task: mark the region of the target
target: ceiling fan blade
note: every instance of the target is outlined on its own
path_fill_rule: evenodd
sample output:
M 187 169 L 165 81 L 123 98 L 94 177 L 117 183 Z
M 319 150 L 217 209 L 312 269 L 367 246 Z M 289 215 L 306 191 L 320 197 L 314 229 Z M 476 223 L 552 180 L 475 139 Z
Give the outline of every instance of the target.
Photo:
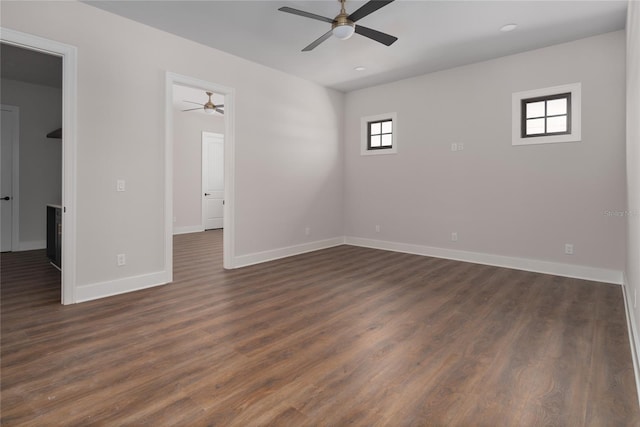
M 194 108 L 185 110 L 181 110 L 182 112 L 186 112 L 191 111 L 200 110 L 204 108 L 200 107 L 198 108 Z
M 183 102 L 185 102 L 195 104 L 202 106 L 204 105 L 203 103 L 193 102 L 194 101 L 183 100 Z
M 224 114 L 224 111 L 219 108 L 216 108 L 215 111 L 221 114 Z
M 309 45 L 302 50 L 303 52 L 308 51 L 310 51 L 326 40 L 330 37 L 332 36 L 332 30 L 331 30 L 326 33 L 317 39 Z
M 361 35 L 369 38 L 385 45 L 389 46 L 399 39 L 398 38 L 369 28 L 357 25 L 355 27 L 355 32 Z
M 224 106 L 224 104 L 219 104 L 221 105 L 216 105 L 216 108 L 223 108 Z
M 309 18 L 329 23 L 333 23 L 334 19 L 329 18 L 311 13 L 303 11 L 289 7 L 282 7 L 278 9 L 280 11 L 289 13 Z
M 348 19 L 355 22 L 361 19 L 383 7 L 394 1 L 395 0 L 371 0 L 365 4 L 350 15 L 349 15 Z

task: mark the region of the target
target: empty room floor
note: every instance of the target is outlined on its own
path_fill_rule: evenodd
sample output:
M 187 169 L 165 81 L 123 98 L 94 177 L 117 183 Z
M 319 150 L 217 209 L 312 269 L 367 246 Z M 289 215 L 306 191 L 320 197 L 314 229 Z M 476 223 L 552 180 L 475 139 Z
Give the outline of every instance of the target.
M 231 271 L 222 270 L 221 231 L 176 236 L 173 284 L 71 306 L 60 306 L 59 273 L 47 264 L 44 251 L 2 254 L 1 425 L 104 425 L 339 426 L 343 425 L 434 426 L 640 426 L 640 417 L 620 286 L 440 259 L 347 246 L 342 246 Z

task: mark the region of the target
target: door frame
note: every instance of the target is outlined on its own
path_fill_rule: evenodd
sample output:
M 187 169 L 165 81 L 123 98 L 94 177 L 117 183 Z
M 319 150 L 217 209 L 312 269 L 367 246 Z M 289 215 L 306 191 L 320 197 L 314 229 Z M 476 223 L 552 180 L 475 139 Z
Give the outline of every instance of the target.
M 235 157 L 235 129 L 234 125 L 235 113 L 235 89 L 200 79 L 167 71 L 165 78 L 165 213 L 165 270 L 168 275 L 168 282 L 173 281 L 173 144 L 173 85 L 180 85 L 221 94 L 225 97 L 225 108 L 224 121 L 225 125 L 224 174 L 224 194 L 225 204 L 223 210 L 225 225 L 223 229 L 223 266 L 226 270 L 235 268 L 235 191 L 234 171 Z
M 205 180 L 205 149 L 204 138 L 205 134 L 213 135 L 221 137 L 223 145 L 223 154 L 224 156 L 225 146 L 224 147 L 225 139 L 225 135 L 217 132 L 202 131 L 201 136 L 201 162 L 202 166 L 201 181 L 201 190 L 200 195 L 202 204 L 201 209 L 201 218 L 202 228 L 206 230 L 205 225 L 205 207 L 203 199 L 204 194 Z M 223 230 L 224 228 L 224 198 L 223 200 Z M 223 182 L 223 187 L 226 188 L 226 183 Z M 224 163 L 223 166 L 224 169 Z
M 0 109 L 10 111 L 12 115 L 14 123 L 12 139 L 12 157 L 11 161 L 12 165 L 12 228 L 11 251 L 16 251 L 20 250 L 19 245 L 19 159 L 19 139 L 20 111 L 19 107 L 5 104 L 1 104 Z
M 0 40 L 4 43 L 18 47 L 61 57 L 62 61 L 62 172 L 62 204 L 63 208 L 62 225 L 62 262 L 61 285 L 61 304 L 66 304 L 76 303 L 76 281 L 77 275 L 76 242 L 77 170 L 77 47 L 45 38 L 9 29 L 4 27 L 0 27 Z

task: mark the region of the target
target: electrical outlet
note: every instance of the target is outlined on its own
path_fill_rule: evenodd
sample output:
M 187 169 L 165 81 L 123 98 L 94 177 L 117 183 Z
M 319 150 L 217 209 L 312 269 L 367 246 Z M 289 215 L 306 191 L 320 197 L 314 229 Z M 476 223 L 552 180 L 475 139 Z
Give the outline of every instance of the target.
M 375 231 L 378 232 L 380 232 L 380 225 L 376 225 L 375 227 Z
M 118 266 L 122 266 L 126 265 L 126 255 L 124 254 L 118 254 L 117 257 L 117 264 Z
M 451 235 L 451 241 L 458 241 L 458 236 L 457 232 L 452 232 Z
M 311 231 L 311 229 L 308 225 L 305 229 L 305 235 L 308 235 L 306 236 L 310 235 Z
M 462 143 L 458 143 L 457 146 L 457 150 L 459 151 L 463 151 L 464 149 L 464 144 Z
M 573 255 L 574 253 L 574 246 L 575 245 L 569 243 L 565 244 L 565 254 L 569 255 Z

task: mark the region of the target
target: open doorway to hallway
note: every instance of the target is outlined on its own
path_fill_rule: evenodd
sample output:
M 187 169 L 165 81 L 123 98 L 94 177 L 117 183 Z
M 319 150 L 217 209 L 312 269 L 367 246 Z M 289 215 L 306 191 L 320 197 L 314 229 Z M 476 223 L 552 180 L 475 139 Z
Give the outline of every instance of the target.
M 165 263 L 169 277 L 169 281 L 173 280 L 173 268 L 174 232 L 183 233 L 204 231 L 202 210 L 204 193 L 202 185 L 202 131 L 223 134 L 223 199 L 223 227 L 223 265 L 225 269 L 234 268 L 234 250 L 235 220 L 234 215 L 235 197 L 234 190 L 235 186 L 233 169 L 235 152 L 234 106 L 235 102 L 235 92 L 233 88 L 187 76 L 167 72 L 165 83 L 165 113 L 166 125 L 165 158 L 166 162 L 165 189 Z M 180 120 L 196 120 L 192 112 L 201 113 L 207 116 L 220 116 L 224 119 L 217 123 L 217 128 L 206 129 L 199 126 L 187 126 L 188 131 L 195 133 L 187 151 L 182 151 L 185 147 L 180 144 Z M 183 187 L 187 189 L 190 201 L 182 201 L 191 206 L 188 213 L 191 223 L 181 223 L 180 212 L 185 213 L 181 201 Z M 173 91 L 192 89 L 191 96 L 181 96 Z M 183 178 L 188 178 L 191 184 L 186 187 L 179 182 Z M 186 155 L 190 160 L 181 158 Z
M 15 47 L 31 52 L 37 52 L 60 58 L 62 63 L 61 88 L 62 127 L 52 131 L 55 136 L 60 129 L 62 150 L 61 157 L 61 228 L 60 232 L 61 272 L 61 304 L 71 304 L 76 302 L 76 215 L 75 211 L 77 194 L 76 188 L 77 144 L 76 140 L 77 128 L 77 51 L 76 47 L 45 38 L 5 28 L 1 28 L 0 39 L 4 45 Z M 5 64 L 6 58 L 1 62 Z
M 224 180 L 224 138 L 225 132 L 224 109 L 224 95 L 212 93 L 211 99 L 216 108 L 211 111 L 204 108 L 209 98 L 205 90 L 174 84 L 172 89 L 173 95 L 173 235 L 223 228 Z
M 12 252 L 11 259 L 17 262 L 24 258 L 38 261 L 43 271 L 52 270 L 47 274 L 48 280 L 37 281 L 33 287 L 54 296 L 52 302 L 60 303 L 61 297 L 61 279 L 59 271 L 62 267 L 63 141 L 62 136 L 63 108 L 63 57 L 4 43 L 0 43 L 1 64 L 0 68 L 1 84 L 0 96 L 2 127 L 0 158 L 1 163 L 0 236 L 3 261 L 8 261 L 6 253 Z

